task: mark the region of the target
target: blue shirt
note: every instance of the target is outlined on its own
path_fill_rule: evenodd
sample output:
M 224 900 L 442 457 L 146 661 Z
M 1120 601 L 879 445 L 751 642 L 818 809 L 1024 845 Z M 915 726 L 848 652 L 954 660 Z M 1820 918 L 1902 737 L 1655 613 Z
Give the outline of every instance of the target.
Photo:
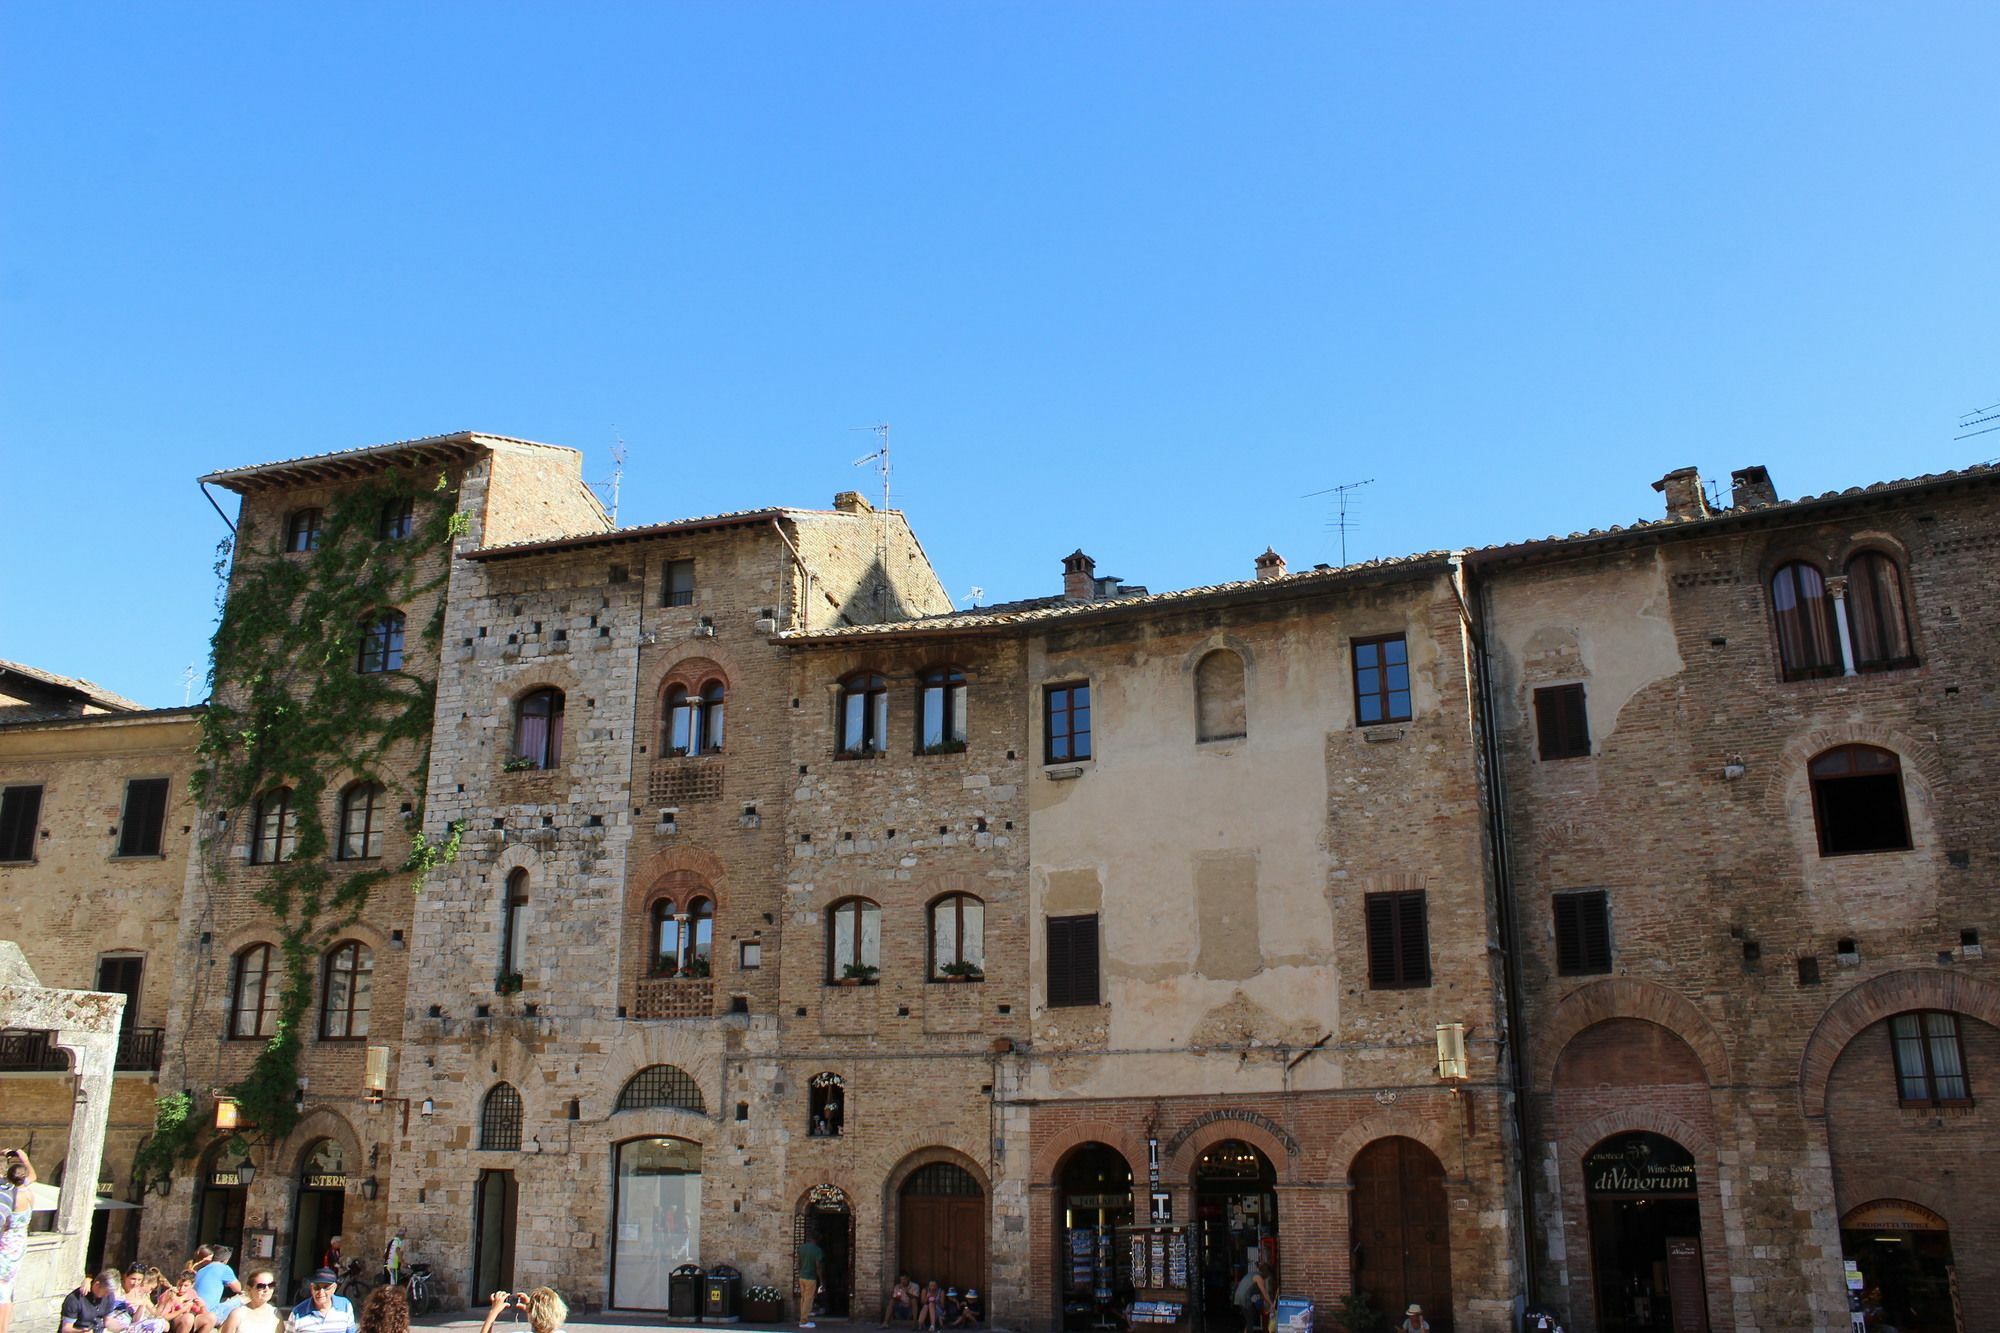
M 237 1275 L 229 1265 L 212 1261 L 198 1268 L 194 1278 L 194 1285 L 197 1296 L 210 1313 L 216 1313 L 225 1299 L 224 1287 L 238 1282 Z
M 293 1308 L 286 1327 L 293 1333 L 347 1333 L 357 1326 L 351 1302 L 345 1297 L 336 1295 L 331 1298 L 329 1310 L 324 1311 L 316 1310 L 310 1298 Z

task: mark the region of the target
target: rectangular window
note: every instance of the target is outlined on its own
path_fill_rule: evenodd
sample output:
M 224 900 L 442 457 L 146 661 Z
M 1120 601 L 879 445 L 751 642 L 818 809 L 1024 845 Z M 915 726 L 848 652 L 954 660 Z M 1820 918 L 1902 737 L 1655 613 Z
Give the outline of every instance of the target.
M 1900 1098 L 1903 1105 L 1929 1106 L 1970 1105 L 1972 1101 L 1955 1016 L 1947 1012 L 1930 1011 L 1897 1015 L 1890 1023 Z
M 1534 696 L 1540 758 L 1545 761 L 1589 756 L 1591 752 L 1584 687 L 1581 683 L 1535 689 Z
M 1090 687 L 1086 681 L 1045 687 L 1045 762 L 1054 764 L 1092 758 Z
M 694 602 L 694 561 L 689 559 L 667 561 L 664 569 L 662 606 L 689 606 Z
M 127 782 L 118 855 L 123 856 L 156 856 L 161 853 L 168 792 L 168 778 L 131 779 Z
M 1363 726 L 1411 720 L 1411 700 L 1406 638 L 1403 634 L 1353 640 L 1352 651 L 1357 722 Z
M 1095 1006 L 1100 1003 L 1098 917 L 1091 915 L 1047 918 L 1047 1003 L 1049 1007 Z
M 43 789 L 40 785 L 8 787 L 0 791 L 0 861 L 32 861 L 35 856 L 35 846 Z
M 1558 975 L 1606 974 L 1612 970 L 1608 923 L 1608 895 L 1603 891 L 1555 894 L 1553 903 Z
M 1426 898 L 1424 890 L 1366 895 L 1365 902 L 1370 984 L 1372 989 L 1427 987 L 1430 983 Z

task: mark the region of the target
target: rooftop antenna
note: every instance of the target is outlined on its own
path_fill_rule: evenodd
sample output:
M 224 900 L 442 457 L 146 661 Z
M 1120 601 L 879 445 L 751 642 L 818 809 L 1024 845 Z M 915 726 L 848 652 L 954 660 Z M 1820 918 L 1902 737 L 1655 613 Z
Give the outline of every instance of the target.
M 627 452 L 625 443 L 614 427 L 614 444 L 611 451 L 614 468 L 610 482 L 611 502 L 609 506 L 611 520 L 615 529 L 617 524 L 622 486 L 622 479 Z
M 1962 432 L 1953 438 L 1959 440 L 2000 430 L 2000 402 L 1963 414 L 1958 423 L 1958 429 Z
M 1366 485 L 1373 484 L 1375 479 L 1371 478 L 1339 485 L 1308 494 L 1300 498 L 1310 498 L 1330 494 L 1337 495 L 1336 517 L 1333 524 L 1339 535 L 1342 567 L 1347 564 L 1347 533 L 1353 525 L 1348 516 L 1350 493 Z
M 881 509 L 885 511 L 890 507 L 890 424 L 882 423 L 873 426 L 850 429 L 871 431 L 879 435 L 881 442 L 876 450 L 855 460 L 853 466 L 862 466 L 872 463 L 876 465 L 879 476 L 881 489 Z
M 974 607 L 978 606 L 983 598 L 985 589 L 979 585 L 975 585 L 970 588 L 969 595 L 969 604 Z
M 857 467 L 875 463 L 880 480 L 881 500 L 876 517 L 877 533 L 876 568 L 877 579 L 872 592 L 879 603 L 888 596 L 887 573 L 889 565 L 890 447 L 890 425 L 885 422 L 873 426 L 850 429 L 872 431 L 879 435 L 881 443 L 877 449 L 852 462 Z
M 195 665 L 191 664 L 185 668 L 183 675 L 184 693 L 184 706 L 191 703 L 191 695 L 196 673 Z

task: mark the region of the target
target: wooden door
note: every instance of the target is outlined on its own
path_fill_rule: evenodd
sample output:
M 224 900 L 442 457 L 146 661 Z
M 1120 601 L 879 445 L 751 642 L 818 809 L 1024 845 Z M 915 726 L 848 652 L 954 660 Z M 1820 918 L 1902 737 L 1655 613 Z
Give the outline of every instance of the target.
M 935 1280 L 944 1288 L 985 1288 L 985 1199 L 977 1181 L 965 1170 L 949 1163 L 937 1163 L 919 1169 L 903 1184 L 899 1225 L 899 1267 L 920 1283 Z
M 1391 1137 L 1371 1142 L 1356 1159 L 1352 1170 L 1351 1243 L 1356 1246 L 1353 1281 L 1392 1322 L 1400 1322 L 1409 1303 L 1421 1304 L 1430 1325 L 1440 1333 L 1447 1333 L 1453 1327 L 1449 1243 L 1449 1208 L 1441 1163 L 1426 1147 L 1411 1138 Z

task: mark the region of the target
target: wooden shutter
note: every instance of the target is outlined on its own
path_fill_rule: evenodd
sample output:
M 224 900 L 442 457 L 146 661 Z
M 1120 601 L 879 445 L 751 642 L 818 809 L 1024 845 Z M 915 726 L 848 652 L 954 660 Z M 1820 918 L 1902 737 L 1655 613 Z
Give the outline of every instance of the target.
M 1540 759 L 1547 760 L 1589 756 L 1590 748 L 1584 686 L 1579 684 L 1536 689 L 1534 697 L 1537 720 Z
M 1601 891 L 1558 895 L 1553 899 L 1557 950 L 1557 970 L 1560 975 L 1582 975 L 1608 972 L 1610 968 L 1607 895 Z
M 1428 986 L 1429 978 L 1426 897 L 1422 891 L 1400 894 L 1397 903 L 1397 954 L 1399 983 L 1406 986 Z
M 1048 965 L 1047 975 L 1048 1003 L 1050 1007 L 1085 1006 L 1099 1004 L 1098 967 L 1098 918 L 1094 915 L 1047 919 Z
M 0 795 L 0 861 L 26 861 L 34 859 L 35 841 L 43 790 L 40 786 L 7 787 Z
M 1393 895 L 1370 895 L 1365 899 L 1370 986 L 1377 988 L 1396 985 L 1395 913 Z
M 119 854 L 123 856 L 158 855 L 161 850 L 168 786 L 168 779 L 131 779 L 127 784 L 124 815 L 121 830 Z

